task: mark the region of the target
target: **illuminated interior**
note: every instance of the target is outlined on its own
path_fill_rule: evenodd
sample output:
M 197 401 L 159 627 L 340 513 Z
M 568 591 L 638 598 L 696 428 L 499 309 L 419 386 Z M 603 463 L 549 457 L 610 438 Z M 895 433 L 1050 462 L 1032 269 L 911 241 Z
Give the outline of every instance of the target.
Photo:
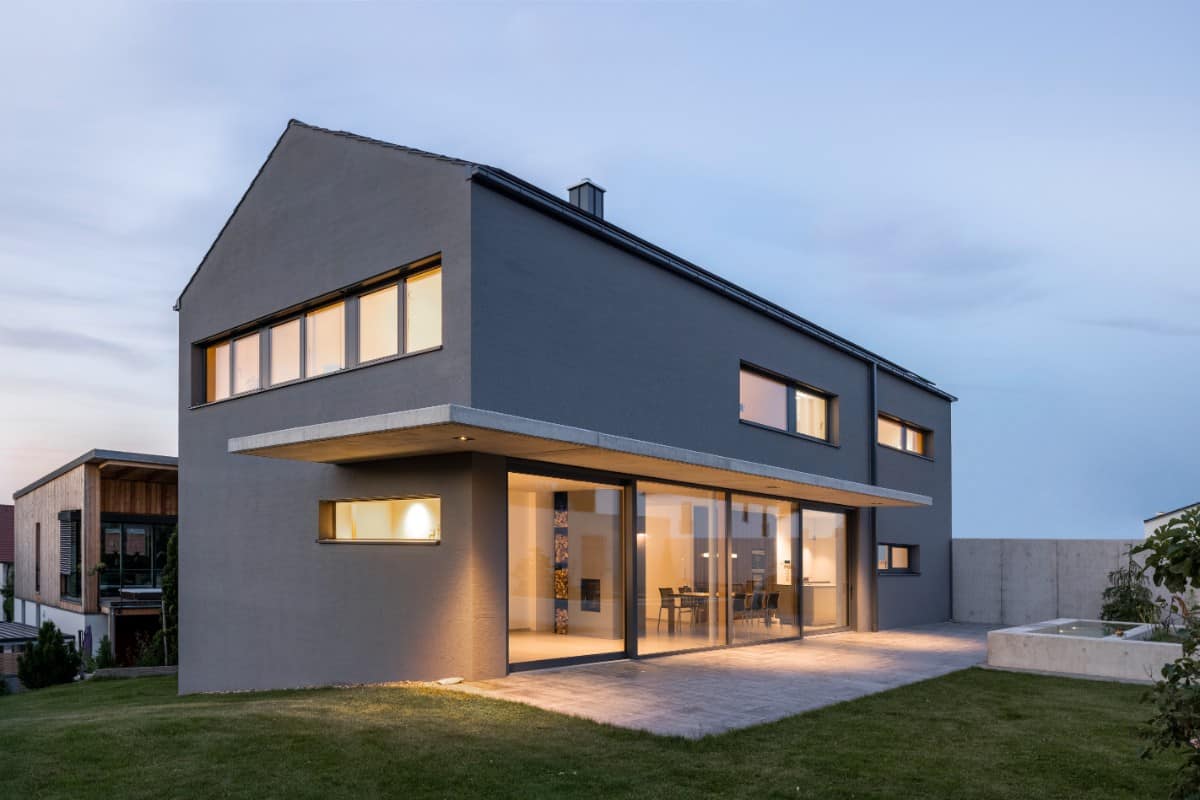
M 440 497 L 358 501 L 339 501 L 334 504 L 333 539 L 355 541 L 396 541 L 435 542 L 441 540 L 441 514 Z

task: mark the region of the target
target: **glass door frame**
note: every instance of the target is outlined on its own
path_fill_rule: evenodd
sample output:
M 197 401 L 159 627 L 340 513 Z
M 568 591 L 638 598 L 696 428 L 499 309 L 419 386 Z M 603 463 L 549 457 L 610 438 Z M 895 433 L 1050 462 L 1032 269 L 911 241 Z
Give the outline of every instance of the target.
M 633 564 L 629 559 L 628 542 L 636 538 L 629 534 L 634 522 L 629 513 L 629 498 L 635 498 L 635 480 L 629 476 L 608 472 L 551 463 L 507 458 L 505 470 L 506 489 L 505 494 L 505 662 L 508 673 L 562 666 L 617 660 L 636 657 L 630 646 L 629 574 Z M 508 559 L 508 545 L 510 533 L 508 526 L 508 476 L 511 472 L 543 477 L 594 483 L 621 489 L 621 506 L 619 539 L 621 579 L 624 609 L 622 636 L 623 648 L 609 652 L 512 663 L 509 638 L 510 566 Z
M 856 531 L 859 515 L 871 510 L 769 494 L 649 476 L 636 475 L 509 457 L 506 461 L 506 474 L 514 472 L 610 485 L 623 489 L 620 538 L 622 580 L 624 587 L 624 651 L 620 652 L 552 659 L 514 664 L 509 660 L 508 623 L 508 570 L 506 561 L 505 658 L 509 672 L 614 660 L 645 658 L 803 639 L 808 635 L 818 635 L 854 629 L 856 625 L 858 592 L 857 563 L 859 556 Z M 639 655 L 638 647 L 639 613 L 637 575 L 638 564 L 636 535 L 638 487 L 640 483 L 671 485 L 719 493 L 724 499 L 724 540 L 722 546 L 722 571 L 726 594 L 725 602 L 720 604 L 726 616 L 725 643 Z M 800 634 L 752 642 L 734 641 L 732 621 L 732 527 L 733 499 L 734 495 L 791 503 L 795 516 L 796 541 L 800 550 L 793 573 L 796 617 Z M 808 634 L 803 623 L 803 578 L 805 571 L 803 548 L 803 514 L 805 510 L 820 511 L 843 514 L 846 520 L 846 553 L 843 576 L 846 583 L 847 625 Z M 508 537 L 506 513 L 506 544 Z

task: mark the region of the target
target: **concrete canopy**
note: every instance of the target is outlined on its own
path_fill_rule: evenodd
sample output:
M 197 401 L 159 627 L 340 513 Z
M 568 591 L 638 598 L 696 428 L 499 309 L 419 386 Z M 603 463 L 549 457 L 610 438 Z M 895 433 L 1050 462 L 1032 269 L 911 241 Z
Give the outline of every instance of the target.
M 323 423 L 232 438 L 228 442 L 229 453 L 332 464 L 459 452 L 479 452 L 638 476 L 643 478 L 720 487 L 735 491 L 769 495 L 855 507 L 916 507 L 933 505 L 928 496 L 788 469 L 460 405 L 443 405 Z

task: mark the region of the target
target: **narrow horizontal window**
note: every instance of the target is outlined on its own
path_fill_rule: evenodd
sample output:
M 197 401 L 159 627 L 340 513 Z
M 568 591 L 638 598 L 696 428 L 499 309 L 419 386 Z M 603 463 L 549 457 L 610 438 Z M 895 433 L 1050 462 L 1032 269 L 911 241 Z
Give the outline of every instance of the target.
M 920 455 L 929 456 L 931 435 L 929 431 L 891 417 L 880 415 L 878 419 L 878 443 L 896 449 Z
M 359 362 L 362 363 L 397 354 L 399 350 L 399 289 L 394 285 L 362 296 L 359 301 Z
M 405 308 L 406 316 L 405 339 L 405 352 L 413 352 L 440 346 L 442 342 L 442 269 L 435 268 L 410 277 L 405 281 Z
M 208 347 L 206 353 L 206 402 L 212 402 L 230 397 L 230 343 L 226 341 Z
M 256 333 L 236 340 L 233 347 L 233 394 L 239 394 L 261 388 L 260 375 L 260 335 Z
M 886 544 L 878 544 L 877 549 L 877 570 L 882 573 L 913 574 L 918 573 L 918 557 L 919 547 L 910 545 Z
M 788 389 L 786 384 L 752 371 L 743 369 L 740 375 L 740 419 L 784 430 L 788 429 L 787 421 L 788 411 L 787 405 Z
M 438 542 L 441 538 L 441 505 L 438 496 L 399 499 L 339 501 L 324 504 L 321 531 L 321 539 L 340 541 L 386 542 Z
M 345 324 L 344 304 L 339 302 L 308 313 L 305 320 L 306 338 L 306 376 L 310 377 L 322 375 L 342 369 L 345 365 Z
M 270 381 L 272 386 L 301 378 L 301 352 L 300 348 L 301 322 L 298 318 L 270 328 Z

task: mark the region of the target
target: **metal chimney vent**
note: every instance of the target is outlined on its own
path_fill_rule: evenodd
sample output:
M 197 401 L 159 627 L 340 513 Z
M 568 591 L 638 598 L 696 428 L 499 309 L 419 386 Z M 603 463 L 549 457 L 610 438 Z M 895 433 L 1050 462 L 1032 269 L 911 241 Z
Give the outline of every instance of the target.
M 569 202 L 584 211 L 603 219 L 604 215 L 604 189 L 585 177 L 579 184 L 569 188 Z

